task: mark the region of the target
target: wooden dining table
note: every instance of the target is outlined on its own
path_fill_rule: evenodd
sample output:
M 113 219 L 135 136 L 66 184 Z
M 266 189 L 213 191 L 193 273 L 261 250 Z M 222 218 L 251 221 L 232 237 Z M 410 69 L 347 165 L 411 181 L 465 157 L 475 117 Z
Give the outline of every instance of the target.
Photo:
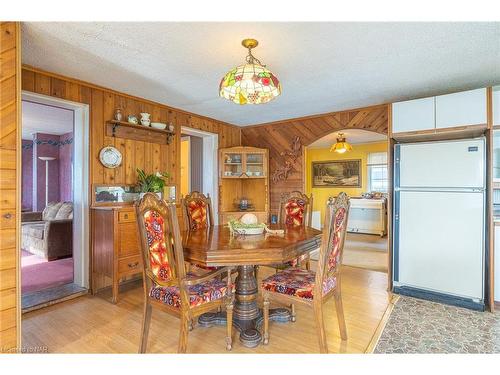
M 235 296 L 233 325 L 240 333 L 240 342 L 247 347 L 255 347 L 259 345 L 262 338 L 259 330 L 263 317 L 262 312 L 257 303 L 259 286 L 255 276 L 255 266 L 260 266 L 282 264 L 314 250 L 320 246 L 322 232 L 310 227 L 297 226 L 271 225 L 271 229 L 285 230 L 283 234 L 270 234 L 254 235 L 232 234 L 227 226 L 216 225 L 205 229 L 192 231 L 188 230 L 182 232 L 185 261 L 204 266 L 227 266 L 237 268 L 238 273 L 235 283 Z M 222 312 L 212 312 L 201 315 L 198 320 L 199 324 L 205 327 L 226 324 L 226 313 Z M 291 311 L 285 307 L 270 309 L 270 320 L 286 323 L 291 320 Z

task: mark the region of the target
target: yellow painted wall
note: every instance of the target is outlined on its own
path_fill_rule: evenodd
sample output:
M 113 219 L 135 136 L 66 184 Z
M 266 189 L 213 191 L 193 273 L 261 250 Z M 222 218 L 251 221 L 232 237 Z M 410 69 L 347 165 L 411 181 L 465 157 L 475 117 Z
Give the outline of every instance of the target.
M 189 137 L 181 140 L 181 152 L 180 177 L 181 175 L 180 182 L 180 192 L 181 196 L 186 196 L 189 192 L 189 187 L 190 165 L 190 144 Z
M 344 154 L 339 154 L 334 152 L 330 152 L 329 148 L 307 148 L 305 152 L 306 154 L 306 191 L 307 195 L 313 194 L 313 211 L 321 210 L 321 221 L 323 224 L 324 218 L 324 210 L 328 197 L 337 195 L 342 191 L 346 192 L 349 196 L 359 196 L 368 189 L 367 162 L 368 153 L 387 151 L 387 142 L 381 142 L 379 143 L 357 144 L 353 145 L 353 150 Z M 362 188 L 334 188 L 328 187 L 312 188 L 312 161 L 344 160 L 347 159 L 361 159 L 361 178 Z

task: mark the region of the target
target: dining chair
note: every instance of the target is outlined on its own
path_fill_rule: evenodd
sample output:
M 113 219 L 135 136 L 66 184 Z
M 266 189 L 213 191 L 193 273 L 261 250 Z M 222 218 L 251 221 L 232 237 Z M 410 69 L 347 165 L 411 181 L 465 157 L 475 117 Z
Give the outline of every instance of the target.
M 312 208 L 313 198 L 312 193 L 309 197 L 299 191 L 294 191 L 287 193 L 283 193 L 280 198 L 278 217 L 278 223 L 282 225 L 291 226 L 310 226 L 312 221 Z M 310 254 L 307 253 L 299 257 L 283 264 L 274 264 L 269 266 L 277 271 L 291 267 L 303 266 L 301 265 L 305 263 L 306 269 L 310 270 Z M 255 266 L 255 276 L 258 280 L 259 274 L 260 266 Z
M 195 230 L 209 227 L 214 225 L 214 218 L 212 202 L 209 194 L 205 195 L 197 191 L 193 191 L 182 198 L 181 203 L 183 210 L 184 221 L 186 229 Z
M 281 194 L 278 215 L 278 223 L 283 225 L 292 226 L 310 226 L 312 221 L 312 214 L 313 198 L 312 193 L 309 197 L 299 191 L 291 191 L 293 192 Z M 308 252 L 302 256 L 286 263 L 284 267 L 294 267 L 301 266 L 305 261 L 306 269 L 310 270 L 310 257 Z
M 166 202 L 158 198 L 156 194 L 148 193 L 136 204 L 136 212 L 140 235 L 141 252 L 143 264 L 144 304 L 143 317 L 139 352 L 144 353 L 146 349 L 151 320 L 152 308 L 157 308 L 180 318 L 180 333 L 178 347 L 178 353 L 186 353 L 189 326 L 192 319 L 204 313 L 214 310 L 221 309 L 224 304 L 227 314 L 226 349 L 231 350 L 232 346 L 233 284 L 230 276 L 231 268 L 221 268 L 200 276 L 186 272 L 184 265 L 184 256 L 175 204 Z M 229 276 L 225 282 L 219 277 L 225 273 Z
M 193 191 L 181 199 L 181 206 L 183 211 L 184 223 L 186 229 L 191 230 L 197 230 L 206 229 L 214 225 L 214 218 L 212 202 L 209 194 L 205 195 L 197 191 Z M 197 268 L 203 270 L 214 270 L 218 268 L 207 266 L 197 264 L 188 264 L 188 269 L 191 270 L 191 266 L 193 265 Z
M 269 307 L 271 301 L 287 304 L 299 303 L 313 308 L 321 354 L 328 352 L 323 316 L 323 305 L 333 296 L 342 340 L 347 340 L 347 335 L 341 295 L 341 281 L 340 266 L 342 262 L 343 250 L 350 204 L 348 195 L 342 192 L 336 199 L 330 198 L 327 204 L 325 222 L 319 254 L 319 259 L 316 272 L 299 268 L 289 268 L 270 276 L 262 281 L 262 287 L 264 311 L 264 326 L 263 343 L 267 344 L 269 340 Z M 294 308 L 291 315 L 295 315 Z

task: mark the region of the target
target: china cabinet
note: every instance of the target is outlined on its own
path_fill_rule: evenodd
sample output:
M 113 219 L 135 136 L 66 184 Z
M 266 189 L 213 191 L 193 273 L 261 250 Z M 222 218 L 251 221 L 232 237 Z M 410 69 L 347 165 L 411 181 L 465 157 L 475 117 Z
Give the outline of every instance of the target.
M 233 147 L 219 150 L 219 195 L 219 220 L 221 224 L 226 223 L 232 219 L 238 220 L 245 213 L 250 212 L 256 215 L 260 222 L 267 222 L 269 211 L 269 193 L 268 150 L 266 149 L 251 147 Z

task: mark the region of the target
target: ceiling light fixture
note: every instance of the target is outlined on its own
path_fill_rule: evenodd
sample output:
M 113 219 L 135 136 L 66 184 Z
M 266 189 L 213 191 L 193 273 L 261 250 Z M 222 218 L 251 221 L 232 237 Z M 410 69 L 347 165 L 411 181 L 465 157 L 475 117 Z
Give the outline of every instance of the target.
M 269 102 L 281 94 L 281 86 L 279 81 L 276 76 L 267 69 L 265 65 L 252 55 L 252 48 L 258 47 L 258 41 L 254 39 L 244 39 L 241 44 L 248 49 L 248 54 L 246 58 L 246 64 L 238 66 L 229 71 L 221 80 L 219 88 L 219 95 L 224 98 L 241 105 L 248 104 L 261 104 Z
M 338 133 L 337 142 L 333 145 L 331 146 L 330 151 L 332 152 L 336 152 L 342 154 L 344 153 L 352 150 L 352 146 L 347 141 L 346 143 L 346 139 L 343 135 L 343 133 Z

